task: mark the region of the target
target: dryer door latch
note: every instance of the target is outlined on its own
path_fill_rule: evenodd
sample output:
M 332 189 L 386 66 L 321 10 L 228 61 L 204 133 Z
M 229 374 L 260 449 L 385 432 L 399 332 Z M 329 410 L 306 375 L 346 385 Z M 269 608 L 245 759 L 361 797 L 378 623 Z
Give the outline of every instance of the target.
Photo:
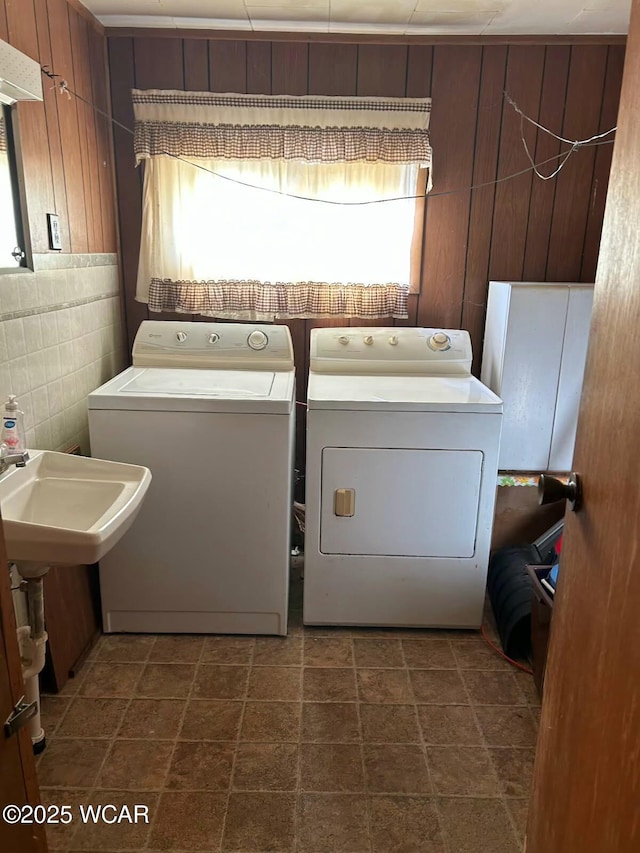
M 334 494 L 334 515 L 341 517 L 353 517 L 355 513 L 355 489 L 337 489 Z

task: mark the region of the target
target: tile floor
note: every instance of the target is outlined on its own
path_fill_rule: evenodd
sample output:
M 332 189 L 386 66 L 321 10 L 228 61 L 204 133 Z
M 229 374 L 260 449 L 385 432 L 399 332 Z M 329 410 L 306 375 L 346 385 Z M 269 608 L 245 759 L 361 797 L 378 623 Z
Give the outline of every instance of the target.
M 37 766 L 45 804 L 146 804 L 149 808 L 150 824 L 84 825 L 79 823 L 49 828 L 50 850 L 70 852 L 143 851 L 231 853 L 510 853 L 521 850 L 537 728 L 538 702 L 531 677 L 514 670 L 490 650 L 477 632 L 396 631 L 302 628 L 300 610 L 293 609 L 288 638 L 114 635 L 102 637 L 80 674 L 59 695 L 42 698 L 48 745 Z M 299 584 L 292 588 L 292 606 L 300 606 Z

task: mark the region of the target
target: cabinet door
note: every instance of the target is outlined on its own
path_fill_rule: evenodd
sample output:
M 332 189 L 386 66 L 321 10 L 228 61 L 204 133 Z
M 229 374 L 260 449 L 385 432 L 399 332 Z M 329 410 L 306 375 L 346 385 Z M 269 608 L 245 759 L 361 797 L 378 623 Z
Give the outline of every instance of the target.
M 472 557 L 474 553 L 483 455 L 481 451 L 350 448 L 324 448 L 322 456 L 322 497 L 320 550 L 327 554 L 377 555 L 383 556 Z M 334 510 L 335 491 L 350 488 L 355 492 L 354 515 L 349 517 L 336 516 Z
M 502 379 L 500 389 L 495 389 L 504 401 L 504 411 L 499 466 L 500 470 L 546 471 L 548 467 L 569 293 L 569 287 L 543 286 L 512 287 L 511 299 L 503 359 Z
M 557 396 L 557 400 L 549 463 L 549 469 L 553 471 L 571 471 L 576 432 L 579 406 L 583 381 L 588 343 L 593 296 L 593 287 L 570 287 L 562 357 Z

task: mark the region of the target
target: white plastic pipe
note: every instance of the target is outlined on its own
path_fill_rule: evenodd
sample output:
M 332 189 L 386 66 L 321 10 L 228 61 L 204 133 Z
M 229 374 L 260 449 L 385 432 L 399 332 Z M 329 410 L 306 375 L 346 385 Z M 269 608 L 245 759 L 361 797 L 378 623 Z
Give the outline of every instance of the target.
M 37 705 L 37 713 L 29 720 L 29 729 L 34 751 L 38 752 L 45 739 L 45 734 L 41 724 L 39 681 L 38 675 L 44 667 L 45 663 L 47 635 L 44 626 L 43 580 L 41 576 L 26 578 L 26 590 L 30 625 L 18 628 L 17 633 L 22 663 L 22 672 L 25 683 L 26 699 L 28 703 L 35 701 Z

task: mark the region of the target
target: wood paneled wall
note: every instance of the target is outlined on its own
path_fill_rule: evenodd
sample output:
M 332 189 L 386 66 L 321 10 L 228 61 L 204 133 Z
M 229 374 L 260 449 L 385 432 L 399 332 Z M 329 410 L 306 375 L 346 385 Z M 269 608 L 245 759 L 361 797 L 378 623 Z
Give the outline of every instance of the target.
M 624 54 L 621 44 L 558 44 L 424 45 L 212 39 L 146 36 L 108 37 L 113 116 L 131 128 L 133 123 L 130 88 L 166 88 L 251 93 L 432 97 L 433 187 L 425 212 L 421 293 L 410 297 L 410 318 L 398 324 L 468 328 L 473 339 L 475 373 L 479 371 L 488 281 L 492 279 L 594 281 L 612 146 L 587 147 L 575 152 L 556 180 L 542 181 L 528 171 L 511 180 L 492 183 L 529 166 L 521 139 L 520 119 L 502 96 L 505 89 L 526 113 L 568 139 L 585 138 L 615 125 Z M 129 337 L 131 342 L 147 307 L 134 302 L 141 213 L 140 174 L 134 169 L 131 135 L 115 128 L 116 167 Z M 305 399 L 309 329 L 327 321 L 291 321 L 299 376 L 298 399 Z M 525 124 L 525 136 L 536 161 L 545 161 L 567 146 Z M 335 321 L 331 325 L 360 325 L 359 320 Z M 555 160 L 541 168 L 548 174 L 559 162 Z
M 111 128 L 109 120 L 77 99 L 60 95 L 48 79 L 43 77 L 44 103 L 22 102 L 17 105 L 20 146 L 22 157 L 32 251 L 49 252 L 46 213 L 57 213 L 60 217 L 63 253 L 112 252 L 117 251 L 117 237 L 112 158 Z M 104 33 L 99 24 L 77 3 L 70 4 L 65 0 L 0 0 L 0 37 L 21 51 L 61 76 L 76 93 L 108 114 L 109 106 Z

